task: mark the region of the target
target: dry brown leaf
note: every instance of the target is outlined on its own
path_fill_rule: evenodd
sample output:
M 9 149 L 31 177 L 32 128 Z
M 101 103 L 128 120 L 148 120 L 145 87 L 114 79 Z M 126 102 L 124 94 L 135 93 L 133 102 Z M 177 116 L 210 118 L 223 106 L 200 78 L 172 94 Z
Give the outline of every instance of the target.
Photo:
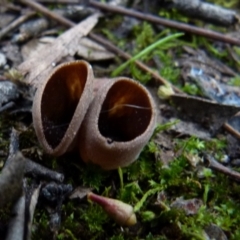
M 18 66 L 18 70 L 24 75 L 26 75 L 25 81 L 26 83 L 34 85 L 35 87 L 43 81 L 57 63 L 64 57 L 68 55 L 73 55 L 77 52 L 78 46 L 80 39 L 88 34 L 96 24 L 98 21 L 99 14 L 94 14 L 75 26 L 70 29 L 61 35 L 51 44 L 50 44 L 42 51 L 36 56 L 32 58 L 27 60 Z
M 49 44 L 54 43 L 55 39 L 56 38 L 50 37 L 42 37 L 44 38 L 37 39 L 33 39 L 29 41 L 25 44 L 23 46 L 21 49 L 21 53 L 24 60 L 24 61 L 28 61 L 26 60 L 37 57 L 40 54 L 38 53 L 44 51 L 44 50 Z
M 78 46 L 77 55 L 82 57 L 89 61 L 94 61 L 105 60 L 114 58 L 115 55 L 112 53 L 108 51 L 103 47 L 97 43 L 86 37 L 81 39 L 79 44 Z
M 84 58 L 85 60 L 92 61 L 106 60 L 114 58 L 114 54 L 108 51 L 103 47 L 97 43 L 86 37 L 83 37 L 79 42 L 77 49 L 77 55 Z M 21 50 L 24 60 L 37 56 L 40 52 L 44 50 L 48 44 L 50 44 L 55 41 L 55 38 L 51 37 L 45 37 L 38 39 L 34 39 L 28 42 L 23 46 Z

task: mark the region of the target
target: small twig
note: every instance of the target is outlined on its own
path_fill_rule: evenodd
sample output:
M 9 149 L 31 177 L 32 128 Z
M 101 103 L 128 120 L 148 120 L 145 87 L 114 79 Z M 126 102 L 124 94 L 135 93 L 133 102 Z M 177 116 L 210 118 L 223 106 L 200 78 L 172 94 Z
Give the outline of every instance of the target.
M 193 26 L 183 23 L 171 20 L 166 19 L 149 14 L 142 13 L 137 11 L 128 9 L 121 7 L 114 6 L 99 2 L 95 1 L 89 1 L 89 4 L 93 7 L 103 10 L 125 15 L 132 17 L 139 18 L 137 19 L 148 21 L 153 23 L 162 25 L 166 27 L 177 29 L 182 31 L 191 33 L 215 40 L 235 45 L 240 46 L 240 40 L 225 35 L 218 32 L 213 31 L 204 29 L 199 27 Z M 69 1 L 58 0 L 59 3 L 66 3 L 79 4 L 78 0 L 67 0 Z M 46 2 L 50 3 L 50 1 L 43 0 L 38 0 L 38 2 Z M 53 3 L 56 1 L 54 0 L 51 1 Z
M 48 9 L 41 5 L 31 0 L 21 0 L 21 2 L 29 6 L 42 13 L 48 17 L 53 19 L 64 25 L 68 27 L 72 27 L 76 25 L 75 23 L 55 13 L 48 10 Z M 133 57 L 127 53 L 123 51 L 107 40 L 93 33 L 89 33 L 89 37 L 93 40 L 94 40 L 103 45 L 111 51 L 117 54 L 127 60 L 131 59 Z M 162 77 L 156 72 L 151 69 L 140 61 L 135 61 L 136 65 L 142 69 L 142 70 L 147 72 L 150 73 L 153 78 L 157 80 L 162 84 L 169 84 L 169 82 Z M 172 86 L 175 92 L 179 93 L 183 92 L 177 88 L 173 86 Z
M 21 16 L 11 23 L 4 28 L 0 31 L 0 39 L 2 38 L 11 31 L 15 29 L 18 26 L 27 20 L 32 17 L 36 14 L 35 12 L 31 12 L 26 14 L 22 16 Z
M 207 154 L 205 154 L 205 158 L 208 162 L 209 163 L 209 167 L 220 172 L 225 174 L 226 175 L 227 175 L 237 181 L 240 181 L 240 173 L 231 169 L 228 168 L 221 164 L 217 161 L 211 156 Z
M 226 130 L 231 134 L 237 138 L 240 139 L 240 133 L 236 130 L 229 124 L 228 123 L 224 123 L 223 126 L 225 130 Z
M 2 11 L 1 7 L 2 8 L 5 10 L 10 11 L 14 11 L 18 13 L 20 13 L 22 9 L 21 6 L 17 6 L 9 1 L 8 0 L 6 5 L 6 0 L 4 4 L 4 0 L 1 0 L 0 10 L 0 14 Z
M 0 108 L 0 113 L 5 111 L 13 107 L 14 105 L 15 107 L 15 103 L 13 102 L 8 102 L 8 103 L 1 107 Z
M 26 161 L 24 173 L 25 175 L 50 180 L 59 182 L 63 182 L 64 178 L 64 175 L 53 170 L 47 168 L 25 157 Z
M 79 4 L 83 4 L 83 3 L 87 1 L 85 0 L 38 0 L 38 2 L 44 3 L 48 3 L 55 4 L 53 3 L 58 4 L 74 4 L 72 5 Z
M 37 11 L 41 12 L 43 14 L 51 19 L 52 19 L 60 23 L 65 26 L 70 27 L 76 26 L 75 25 L 75 23 L 57 14 L 52 12 L 40 4 L 34 1 L 30 0 L 20 0 L 20 2 L 28 6 L 29 6 Z

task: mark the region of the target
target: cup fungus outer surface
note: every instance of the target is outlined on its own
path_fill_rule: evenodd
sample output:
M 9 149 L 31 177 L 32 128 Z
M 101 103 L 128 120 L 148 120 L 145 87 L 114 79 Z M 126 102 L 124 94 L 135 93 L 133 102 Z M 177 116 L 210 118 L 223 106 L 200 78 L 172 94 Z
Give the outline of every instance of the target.
M 92 68 L 90 64 L 84 61 L 74 61 L 72 62 L 64 63 L 58 66 L 44 83 L 39 86 L 34 97 L 32 113 L 34 127 L 39 141 L 47 153 L 58 156 L 61 155 L 67 151 L 74 145 L 80 126 L 90 104 L 93 98 L 93 80 L 94 78 Z
M 139 155 L 143 147 L 145 146 L 152 135 L 156 124 L 156 109 L 155 104 L 150 94 L 146 88 L 139 83 L 131 79 L 124 77 L 120 77 L 103 82 L 96 93 L 80 129 L 79 149 L 81 157 L 85 162 L 91 162 L 95 164 L 100 165 L 103 169 L 108 170 L 115 169 L 119 167 L 123 167 L 128 165 L 135 161 Z

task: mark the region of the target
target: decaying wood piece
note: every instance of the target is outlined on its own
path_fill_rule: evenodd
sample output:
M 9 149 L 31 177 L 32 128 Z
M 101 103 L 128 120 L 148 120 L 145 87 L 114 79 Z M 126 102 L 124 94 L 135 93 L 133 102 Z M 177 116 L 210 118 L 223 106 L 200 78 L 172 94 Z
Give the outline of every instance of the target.
M 27 206 L 25 210 L 25 230 L 24 235 L 26 240 L 30 240 L 31 239 L 31 235 L 33 218 L 35 210 L 38 200 L 40 192 L 41 186 L 41 184 L 40 184 L 36 187 L 30 187 L 31 189 L 30 193 L 27 195 L 26 193 L 26 206 Z
M 32 85 L 36 87 L 43 81 L 57 63 L 64 57 L 68 55 L 72 56 L 77 52 L 80 39 L 88 34 L 96 24 L 98 20 L 99 14 L 94 14 L 64 33 L 56 39 L 53 43 L 48 46 L 40 53 L 36 56 L 32 58 L 27 60 L 21 64 L 17 68 L 22 74 L 26 76 L 25 78 L 25 82 Z
M 27 41 L 28 39 L 36 37 L 42 32 L 46 30 L 47 29 L 49 25 L 49 21 L 45 18 L 39 18 L 31 20 L 30 20 L 22 24 L 19 28 L 19 33 L 13 36 L 12 40 L 13 42 L 22 43 Z
M 25 195 L 22 195 L 18 200 L 16 204 L 15 205 L 13 212 L 14 217 L 11 220 L 9 225 L 8 232 L 6 239 L 7 240 L 23 240 L 24 238 L 24 229 L 25 223 L 24 225 L 25 220 L 25 216 L 24 218 L 25 212 Z
M 0 208 L 4 207 L 6 204 L 13 203 L 17 200 L 22 193 L 22 181 L 24 173 L 25 162 L 24 158 L 20 152 L 19 151 L 16 155 L 15 153 L 14 159 L 12 159 L 11 163 L 5 166 L 2 171 L 0 177 Z
M 45 167 L 27 158 L 26 158 L 20 154 L 21 156 L 24 160 L 24 165 L 23 174 L 26 176 L 30 176 L 34 178 L 41 179 L 49 180 L 59 182 L 63 182 L 64 179 L 64 175 L 55 171 Z M 5 166 L 5 167 L 15 161 L 16 157 L 19 155 L 19 133 L 13 128 L 11 133 L 9 149 L 9 155 L 6 161 Z M 0 178 L 0 182 L 1 184 L 1 180 Z M 0 192 L 1 194 L 1 189 Z M 1 199 L 0 202 L 1 204 Z
M 227 26 L 231 26 L 237 23 L 239 23 L 239 15 L 235 11 L 228 9 L 209 3 L 198 0 L 171 0 L 172 4 L 173 2 L 173 7 L 174 7 L 195 18 L 198 18 L 203 19 L 216 24 Z
M 15 29 L 18 26 L 27 20 L 32 17 L 37 13 L 34 12 L 30 12 L 26 14 L 22 16 L 21 16 L 14 21 L 10 24 L 4 28 L 0 31 L 0 39 L 2 38 L 11 31 Z
M 30 187 L 24 186 L 25 192 L 18 200 L 15 205 L 13 211 L 13 217 L 9 223 L 8 232 L 6 239 L 7 240 L 30 240 L 31 238 L 31 230 L 33 218 L 40 191 L 41 184 L 38 184 L 40 185 L 34 187 L 32 186 Z M 25 186 L 26 184 L 26 180 L 24 184 Z

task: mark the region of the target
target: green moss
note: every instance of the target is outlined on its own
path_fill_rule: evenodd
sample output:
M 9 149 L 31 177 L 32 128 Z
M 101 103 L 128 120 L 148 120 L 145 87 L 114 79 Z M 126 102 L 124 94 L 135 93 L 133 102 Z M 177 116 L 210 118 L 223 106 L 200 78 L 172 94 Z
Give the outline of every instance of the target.
M 231 79 L 228 83 L 228 84 L 232 86 L 235 86 L 239 87 L 240 85 L 240 76 L 239 75 Z
M 201 95 L 201 91 L 197 85 L 195 84 L 185 83 L 183 87 L 182 86 L 182 90 L 186 93 L 190 95 L 196 95 L 194 96 L 198 95 Z
M 157 40 L 156 37 L 155 33 L 153 29 L 152 25 L 146 22 L 142 22 L 144 23 L 135 26 L 133 30 L 133 33 L 136 39 L 136 43 L 135 41 L 136 46 L 134 49 L 133 54 L 136 54 L 142 50 L 146 48 L 150 45 L 155 41 Z
M 5 209 L 0 209 L 0 222 L 3 224 L 7 224 L 7 223 L 9 220 L 11 215 L 12 207 L 13 207 L 12 204 L 6 204 L 8 205 L 3 208 Z
M 159 11 L 160 18 L 161 17 L 173 20 L 175 20 L 186 23 L 190 20 L 189 19 L 185 14 L 180 13 L 177 9 L 171 8 L 169 9 L 163 9 Z
M 109 172 L 104 171 L 99 167 L 95 165 L 91 164 L 87 164 L 82 168 L 80 168 L 80 178 L 84 186 L 92 187 L 94 189 L 98 191 L 99 191 L 100 187 L 104 185 L 103 184 L 106 179 L 109 175 Z
M 33 225 L 34 227 L 32 230 L 32 239 L 44 239 L 48 236 L 52 236 L 52 234 L 49 227 L 49 217 L 46 211 L 37 209 L 34 215 Z
M 92 166 L 80 166 L 77 171 L 81 171 L 81 180 L 84 185 L 93 187 L 106 195 L 110 194 L 114 197 L 132 205 L 137 213 L 139 228 L 137 232 L 131 231 L 119 232 L 119 226 L 112 221 L 103 211 L 99 206 L 85 202 L 79 203 L 71 201 L 63 205 L 62 214 L 62 224 L 56 236 L 57 239 L 137 239 L 203 239 L 203 229 L 211 223 L 216 224 L 224 230 L 227 234 L 231 233 L 231 239 L 237 239 L 239 232 L 238 228 L 240 221 L 240 206 L 238 198 L 240 187 L 237 183 L 234 183 L 224 175 L 216 172 L 206 167 L 202 171 L 202 177 L 199 178 L 198 169 L 192 166 L 186 156 L 187 154 L 198 155 L 203 151 L 218 152 L 224 151 L 227 141 L 223 138 L 213 139 L 209 141 L 202 141 L 195 137 L 180 140 L 175 140 L 175 151 L 181 151 L 181 154 L 170 163 L 168 167 L 163 166 L 161 162 L 154 159 L 154 153 L 159 151 L 158 147 L 155 143 L 153 138 L 145 148 L 136 162 L 119 172 L 120 175 L 117 177 L 109 173 L 104 172 Z M 195 215 L 187 216 L 182 210 L 170 208 L 171 203 L 180 196 L 186 199 L 197 198 L 203 201 L 203 204 Z M 49 218 L 47 213 L 38 209 L 35 215 L 34 226 L 33 239 L 45 238 L 51 234 L 49 230 Z M 157 200 L 157 195 L 164 190 L 167 197 L 159 202 L 153 207 Z M 166 125 L 158 126 L 158 132 L 168 128 L 170 124 Z M 120 182 L 119 176 L 122 176 L 122 185 Z M 111 183 L 115 186 L 114 190 Z
M 123 235 L 119 234 L 121 235 L 111 237 L 110 240 L 124 240 L 125 239 Z
M 237 0 L 232 0 L 228 1 L 222 0 L 208 0 L 208 2 L 221 6 L 227 8 L 233 8 L 233 9 L 239 5 L 239 1 Z
M 105 235 L 105 229 L 104 224 L 106 224 L 109 220 L 107 216 L 103 211 L 102 208 L 97 205 L 93 204 L 91 204 L 86 208 L 88 209 L 81 209 L 80 212 L 81 212 L 80 219 L 84 221 L 85 231 L 85 235 L 84 233 L 85 239 L 89 234 L 89 238 L 92 239 L 98 239 L 101 237 L 102 240 Z

